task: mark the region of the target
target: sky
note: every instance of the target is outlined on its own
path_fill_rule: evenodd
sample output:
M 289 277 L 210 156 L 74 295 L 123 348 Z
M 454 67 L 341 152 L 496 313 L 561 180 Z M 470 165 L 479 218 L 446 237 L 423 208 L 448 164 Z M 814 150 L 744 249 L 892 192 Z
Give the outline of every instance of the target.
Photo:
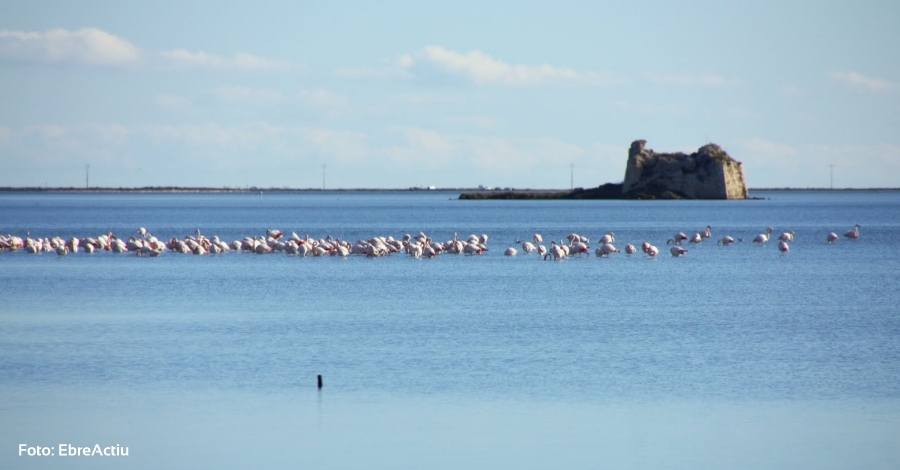
M 476 187 L 551 188 L 590 187 L 623 180 L 629 143 L 641 138 L 656 152 L 692 152 L 708 142 L 715 142 L 743 164 L 748 187 L 831 187 L 842 188 L 900 187 L 900 1 L 624 2 L 570 1 L 338 2 L 117 2 L 32 0 L 0 3 L 0 186 L 84 187 L 87 172 L 90 186 L 115 187 L 162 186 L 340 188 Z

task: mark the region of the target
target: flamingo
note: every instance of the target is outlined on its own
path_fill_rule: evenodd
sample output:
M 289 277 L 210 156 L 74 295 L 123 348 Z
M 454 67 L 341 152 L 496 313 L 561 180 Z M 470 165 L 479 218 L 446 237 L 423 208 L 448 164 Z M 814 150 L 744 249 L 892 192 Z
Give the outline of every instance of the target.
M 601 257 L 605 256 L 607 257 L 612 253 L 619 253 L 620 251 L 615 247 L 611 244 L 607 243 L 596 249 L 595 252 L 596 256 Z
M 735 239 L 732 237 L 727 235 L 720 239 L 717 243 L 717 244 L 723 246 L 727 246 L 735 242 Z
M 517 250 L 515 249 L 516 248 L 510 247 L 505 250 L 504 255 L 509 256 L 514 256 L 517 254 Z
M 827 235 L 827 243 L 832 245 L 835 241 L 839 240 L 839 236 L 836 233 L 832 232 Z
M 546 256 L 547 250 L 546 246 L 542 245 L 538 245 L 537 247 L 538 255 L 542 257 Z
M 647 249 L 646 248 L 645 253 L 651 257 L 655 257 L 659 252 L 658 248 L 652 245 L 649 245 Z
M 673 257 L 679 257 L 687 253 L 689 251 L 679 246 L 673 246 L 670 248 L 670 252 Z
M 304 257 L 308 255 L 311 249 L 311 245 L 309 243 L 306 243 L 298 245 L 298 250 L 297 254 L 302 257 Z
M 536 232 L 533 236 L 533 241 L 535 244 L 539 244 L 543 242 L 543 239 L 541 235 L 537 233 Z
M 465 246 L 463 250 L 464 254 L 474 255 L 476 254 L 481 255 L 483 251 L 478 245 L 474 243 L 470 243 Z
M 859 224 L 856 224 L 853 229 L 852 229 L 848 231 L 843 235 L 849 240 L 855 240 L 859 238 L 859 228 L 860 228 Z
M 759 244 L 761 246 L 767 242 L 769 241 L 770 234 L 772 233 L 773 229 L 772 227 L 768 227 L 766 233 L 762 233 L 758 235 L 754 238 L 752 242 L 755 243 Z
M 787 242 L 783 241 L 779 241 L 778 248 L 780 252 L 785 253 L 790 251 L 789 247 L 787 243 Z
M 599 242 L 602 246 L 602 244 L 606 244 L 608 243 L 610 244 L 615 242 L 615 240 L 614 233 L 611 231 L 599 238 L 598 244 Z
M 688 236 L 683 233 L 684 232 L 680 232 L 676 234 L 675 234 L 673 238 L 666 242 L 668 243 L 670 241 L 674 243 L 674 245 L 680 245 L 682 241 L 687 240 L 688 240 Z
M 571 245 L 570 250 L 571 254 L 578 254 L 589 253 L 589 247 L 584 242 L 578 241 Z
M 633 245 L 629 244 L 626 244 L 625 249 L 626 254 L 632 254 L 636 253 L 636 249 Z
M 695 233 L 691 238 L 689 241 L 691 243 L 701 243 L 703 238 L 700 233 Z
M 699 233 L 704 238 L 711 238 L 712 234 L 711 233 L 711 226 L 707 225 L 705 229 Z
M 790 232 L 785 232 L 780 235 L 777 239 L 783 242 L 792 242 L 794 237 L 795 233 L 794 231 L 788 231 Z
M 564 245 L 559 245 L 553 244 L 550 250 L 551 251 L 544 256 L 544 260 L 548 259 L 548 257 L 552 256 L 554 261 L 558 261 L 562 259 L 567 257 L 567 253 L 566 253 Z

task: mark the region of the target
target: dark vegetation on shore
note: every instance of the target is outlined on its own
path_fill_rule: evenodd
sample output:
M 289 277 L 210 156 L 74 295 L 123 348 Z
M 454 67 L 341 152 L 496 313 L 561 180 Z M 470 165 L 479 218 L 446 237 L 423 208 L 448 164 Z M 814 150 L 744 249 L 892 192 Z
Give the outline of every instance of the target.
M 671 191 L 641 192 L 631 195 L 622 195 L 622 184 L 608 183 L 596 188 L 577 188 L 566 191 L 516 191 L 498 190 L 461 193 L 459 199 L 479 200 L 484 199 L 555 199 L 560 200 L 575 199 L 619 200 L 692 199 Z M 817 191 L 821 192 L 850 191 L 898 191 L 900 188 L 761 188 L 750 188 L 749 192 L 760 191 Z M 751 196 L 746 199 L 765 199 Z
M 517 191 L 513 190 L 493 191 L 484 191 L 465 193 L 460 194 L 459 199 L 621 199 L 622 189 L 622 184 L 608 183 L 598 187 L 586 189 L 582 188 L 577 188 L 567 191 Z
M 461 193 L 459 199 L 554 199 L 571 200 L 580 199 L 603 200 L 654 200 L 693 199 L 682 194 L 663 188 L 657 188 L 651 187 L 646 190 L 623 194 L 621 183 L 607 183 L 596 188 L 578 188 L 568 191 L 537 192 L 531 191 L 502 191 L 467 193 Z M 760 199 L 762 198 L 751 197 L 747 199 Z

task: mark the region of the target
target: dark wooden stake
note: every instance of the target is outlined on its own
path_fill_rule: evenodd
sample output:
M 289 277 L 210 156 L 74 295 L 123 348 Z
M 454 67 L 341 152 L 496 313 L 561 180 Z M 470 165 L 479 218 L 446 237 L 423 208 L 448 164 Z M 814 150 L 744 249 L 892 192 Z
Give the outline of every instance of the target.
M 323 386 L 323 380 L 322 375 L 318 375 L 317 378 L 318 387 L 320 390 Z

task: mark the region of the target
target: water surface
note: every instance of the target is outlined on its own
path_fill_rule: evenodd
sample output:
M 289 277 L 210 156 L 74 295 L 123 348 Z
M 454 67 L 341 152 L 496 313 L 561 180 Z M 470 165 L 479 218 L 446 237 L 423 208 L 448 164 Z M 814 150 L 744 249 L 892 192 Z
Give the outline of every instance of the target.
M 132 235 L 141 225 L 163 240 L 200 232 L 229 240 L 264 234 L 267 228 L 346 240 L 423 232 L 438 240 L 488 233 L 490 250 L 484 256 L 301 258 L 280 254 L 165 255 L 152 259 L 109 253 L 57 255 L 0 251 L 0 443 L 0 467 L 9 468 L 650 468 L 897 468 L 900 457 L 900 321 L 897 317 L 900 219 L 900 192 L 771 192 L 754 201 L 459 201 L 450 193 L 103 194 L 0 193 L 0 226 L 4 233 L 38 236 Z M 559 262 L 541 261 L 535 254 L 505 257 L 502 250 L 537 233 L 555 241 L 573 232 L 595 239 L 614 230 L 618 247 L 649 241 L 662 249 L 660 256 L 573 257 Z M 58 445 L 128 444 L 128 459 L 17 458 L 18 444 Z M 705 240 L 680 258 L 669 257 L 665 241 L 679 231 L 691 234 L 711 224 L 714 240 L 728 234 L 746 241 L 726 248 Z M 748 242 L 768 226 L 797 233 L 789 253 L 779 253 L 773 241 L 761 247 Z M 827 232 L 842 233 L 859 223 L 861 239 L 825 244 Z M 315 389 L 315 375 L 324 374 L 325 388 Z

